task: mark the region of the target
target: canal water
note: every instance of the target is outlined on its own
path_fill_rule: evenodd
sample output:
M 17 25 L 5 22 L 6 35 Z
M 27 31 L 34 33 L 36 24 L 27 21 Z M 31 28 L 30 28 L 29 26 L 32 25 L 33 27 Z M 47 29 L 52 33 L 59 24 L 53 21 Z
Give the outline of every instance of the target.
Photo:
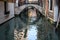
M 59 38 L 58 35 L 55 33 L 54 26 L 43 15 L 39 14 L 39 16 L 35 13 L 37 11 L 29 10 L 32 11 L 31 13 L 34 13 L 34 14 L 31 15 L 31 14 L 30 14 L 30 16 L 25 16 L 29 14 L 24 14 L 23 13 L 18 16 L 15 17 L 15 18 L 12 19 L 9 21 L 1 25 L 0 25 L 0 40 L 59 40 Z M 33 17 L 32 15 L 34 15 Z M 30 13 L 30 12 L 28 11 Z M 25 13 L 25 12 L 24 13 Z M 34 15 L 35 14 L 35 15 Z

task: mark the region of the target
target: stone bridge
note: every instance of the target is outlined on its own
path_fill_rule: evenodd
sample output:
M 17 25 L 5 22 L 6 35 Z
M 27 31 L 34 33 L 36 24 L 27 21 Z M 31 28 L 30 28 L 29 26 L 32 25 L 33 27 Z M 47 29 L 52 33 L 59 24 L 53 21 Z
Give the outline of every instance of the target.
M 44 15 L 45 15 L 44 10 L 43 8 L 36 4 L 26 4 L 24 5 L 23 5 L 17 8 L 15 8 L 15 14 L 18 14 L 16 15 L 20 14 L 20 12 L 24 10 L 26 8 L 30 6 L 33 6 L 34 7 Z

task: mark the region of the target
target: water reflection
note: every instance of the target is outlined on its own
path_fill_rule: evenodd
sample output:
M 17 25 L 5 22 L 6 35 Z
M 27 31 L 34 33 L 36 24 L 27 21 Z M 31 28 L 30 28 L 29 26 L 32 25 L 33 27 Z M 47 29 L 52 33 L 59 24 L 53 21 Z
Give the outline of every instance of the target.
M 30 40 L 36 40 L 37 38 L 37 29 L 36 25 L 29 25 L 30 28 L 28 30 L 27 39 Z
M 44 17 L 41 17 L 38 22 L 37 22 L 34 24 L 28 24 L 30 23 L 26 24 L 22 24 L 22 26 L 22 28 L 18 28 L 21 27 L 21 26 L 15 28 L 17 28 L 18 29 L 14 30 L 14 33 L 15 37 L 14 35 L 15 40 L 20 40 L 18 39 L 25 40 L 58 40 L 58 37 L 55 33 L 53 28 L 53 24 L 52 26 Z M 22 23 L 22 20 L 21 22 Z M 24 23 L 24 22 L 23 21 L 23 23 Z M 24 25 L 24 26 L 23 27 L 23 25 Z
M 28 18 L 28 17 L 24 17 L 29 14 L 25 14 L 25 15 L 24 14 L 22 14 L 5 23 L 6 24 L 0 25 L 0 38 L 1 40 L 58 40 L 58 36 L 56 35 L 52 24 L 50 24 L 43 15 L 40 15 L 40 19 L 39 20 L 37 20 L 39 16 L 36 15 L 36 16 L 32 16 L 32 15 Z M 35 17 L 36 20 L 36 22 L 35 22 L 34 17 Z M 32 13 L 34 13 L 33 11 Z M 30 20 L 30 19 L 32 19 Z M 33 20 L 33 21 L 32 20 Z M 31 21 L 32 21 L 32 22 Z M 35 23 L 34 22 L 35 22 Z M 33 24 L 32 23 L 33 23 Z
M 11 20 L 2 25 L 0 25 L 0 40 L 14 40 L 14 25 L 15 27 L 14 19 Z

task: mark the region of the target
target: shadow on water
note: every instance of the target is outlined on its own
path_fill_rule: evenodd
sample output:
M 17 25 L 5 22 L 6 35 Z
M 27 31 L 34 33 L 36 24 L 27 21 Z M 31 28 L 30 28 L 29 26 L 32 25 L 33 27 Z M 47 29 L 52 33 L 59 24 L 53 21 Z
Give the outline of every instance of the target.
M 55 31 L 58 36 L 59 40 L 60 40 L 60 22 L 58 28 L 55 29 Z

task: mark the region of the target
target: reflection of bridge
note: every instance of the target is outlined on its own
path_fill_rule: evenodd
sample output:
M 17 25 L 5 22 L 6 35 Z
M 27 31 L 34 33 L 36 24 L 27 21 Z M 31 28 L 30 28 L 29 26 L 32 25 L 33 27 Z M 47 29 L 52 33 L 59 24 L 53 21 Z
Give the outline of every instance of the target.
M 17 11 L 15 7 L 15 14 L 18 14 L 16 15 L 20 14 L 20 12 L 24 10 L 26 8 L 30 6 L 34 7 L 39 11 L 41 11 L 39 12 L 45 16 L 48 15 L 47 18 L 51 20 L 52 20 L 52 22 L 57 22 L 57 24 L 58 26 L 59 19 L 58 22 L 57 21 L 57 14 L 59 13 L 55 13 L 58 11 L 54 11 L 54 13 L 52 12 L 47 14 L 47 12 L 45 15 L 45 10 L 47 9 L 45 9 L 40 6 L 36 4 L 27 4 L 23 5 L 17 8 Z M 55 7 L 54 9 L 56 9 Z
M 15 9 L 16 13 L 14 14 L 18 14 L 22 11 L 27 7 L 31 6 L 36 8 L 36 9 L 42 13 L 43 13 L 43 16 L 44 14 L 43 11 L 44 13 L 44 9 L 38 5 L 34 4 L 26 4 L 19 7 L 20 8 Z

